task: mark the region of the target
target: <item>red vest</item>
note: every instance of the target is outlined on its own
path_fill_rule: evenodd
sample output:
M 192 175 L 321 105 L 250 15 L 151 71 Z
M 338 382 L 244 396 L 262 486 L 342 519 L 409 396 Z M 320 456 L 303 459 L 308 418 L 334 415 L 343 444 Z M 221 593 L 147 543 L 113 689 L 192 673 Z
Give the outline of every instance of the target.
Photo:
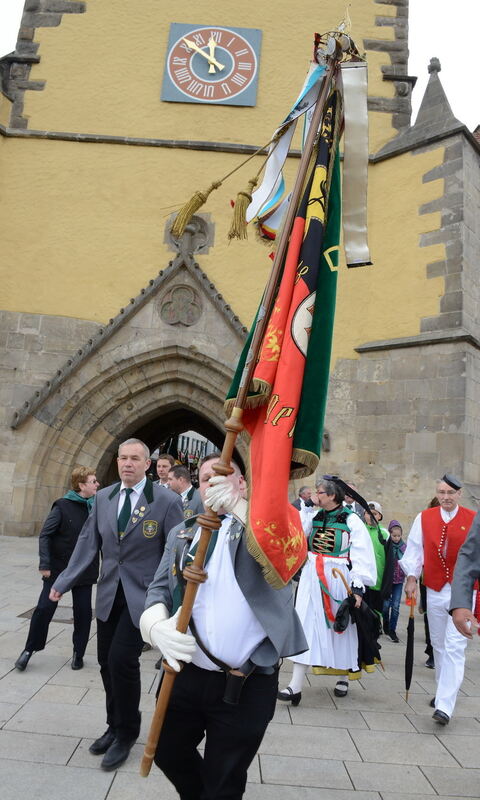
M 459 506 L 456 516 L 448 523 L 444 522 L 440 512 L 440 507 L 429 508 L 423 511 L 421 517 L 422 523 L 424 558 L 423 582 L 428 587 L 436 591 L 440 591 L 446 583 L 451 583 L 459 550 L 466 538 L 476 512 L 466 508 Z M 444 555 L 446 544 L 446 555 Z

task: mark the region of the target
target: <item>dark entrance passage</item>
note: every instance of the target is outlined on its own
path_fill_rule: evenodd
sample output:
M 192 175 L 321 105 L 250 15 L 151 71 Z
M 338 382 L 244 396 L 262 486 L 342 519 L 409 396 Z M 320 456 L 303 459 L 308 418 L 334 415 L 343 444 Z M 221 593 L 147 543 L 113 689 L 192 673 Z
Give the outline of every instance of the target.
M 177 407 L 166 410 L 153 418 L 133 429 L 127 429 L 118 438 L 119 442 L 128 438 L 137 438 L 145 442 L 152 453 L 165 442 L 176 440 L 188 431 L 194 432 L 205 438 L 217 451 L 222 449 L 225 433 L 206 417 L 191 410 L 181 407 Z M 118 481 L 116 454 L 101 477 L 102 487 Z M 244 473 L 244 462 L 239 452 L 235 449 L 234 458 Z

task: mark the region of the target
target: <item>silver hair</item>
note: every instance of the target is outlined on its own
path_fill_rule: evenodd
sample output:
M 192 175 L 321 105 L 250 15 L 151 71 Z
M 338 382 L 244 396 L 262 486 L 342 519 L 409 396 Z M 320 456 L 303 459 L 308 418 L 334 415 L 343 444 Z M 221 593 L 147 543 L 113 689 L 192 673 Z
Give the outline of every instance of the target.
M 144 450 L 145 457 L 147 460 L 150 459 L 150 451 L 146 444 L 142 441 L 136 438 L 130 438 L 119 444 L 118 451 L 118 455 L 120 455 L 120 451 L 123 446 L 128 445 L 134 444 L 138 444 L 142 446 Z

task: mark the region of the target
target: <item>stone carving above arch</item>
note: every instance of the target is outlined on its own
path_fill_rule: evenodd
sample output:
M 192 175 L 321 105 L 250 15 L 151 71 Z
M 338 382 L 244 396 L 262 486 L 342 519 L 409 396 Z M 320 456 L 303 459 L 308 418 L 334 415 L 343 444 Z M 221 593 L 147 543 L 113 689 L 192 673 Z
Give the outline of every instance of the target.
M 202 306 L 200 298 L 198 294 L 193 287 L 183 284 L 174 287 L 162 297 L 159 303 L 161 319 L 167 324 L 188 326 L 193 325 L 199 321 L 202 313 Z
M 81 345 L 51 377 L 17 408 L 10 425 L 15 430 L 32 415 L 36 415 L 49 398 L 62 392 L 66 381 L 94 359 L 97 354 L 101 355 L 118 346 L 123 346 L 129 338 L 129 348 L 136 347 L 141 350 L 143 346 L 156 347 L 160 338 L 166 339 L 179 328 L 162 320 L 157 298 L 162 289 L 166 294 L 177 286 L 188 286 L 197 297 L 202 310 L 196 325 L 181 325 L 186 344 L 210 352 L 213 347 L 208 325 L 212 326 L 220 332 L 218 341 L 222 341 L 226 359 L 237 360 L 248 331 L 229 305 L 191 255 L 179 255 L 135 296 L 105 325 L 99 326 L 97 332 Z M 120 350 L 117 359 L 124 358 Z M 195 328 L 195 334 L 186 334 Z M 152 316 L 150 306 L 156 310 Z

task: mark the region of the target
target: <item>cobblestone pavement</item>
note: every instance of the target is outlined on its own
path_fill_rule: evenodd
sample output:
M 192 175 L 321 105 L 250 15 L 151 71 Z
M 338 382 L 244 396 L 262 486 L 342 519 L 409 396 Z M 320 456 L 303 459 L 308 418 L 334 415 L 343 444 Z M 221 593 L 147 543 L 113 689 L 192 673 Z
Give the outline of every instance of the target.
M 454 717 L 445 729 L 432 721 L 429 704 L 434 688 L 433 672 L 424 667 L 423 625 L 417 617 L 414 673 L 408 704 L 403 689 L 403 663 L 405 648 L 406 612 L 403 608 L 399 626 L 400 645 L 382 637 L 384 669 L 351 685 L 347 698 L 334 698 L 332 678 L 311 676 L 299 708 L 280 703 L 250 772 L 245 800 L 398 800 L 440 797 L 444 800 L 480 796 L 480 642 L 478 638 L 468 646 L 466 674 Z M 157 657 L 153 650 L 142 655 L 142 728 L 140 738 L 127 762 L 116 773 L 101 772 L 99 758 L 89 755 L 88 746 L 105 728 L 103 694 L 95 656 L 95 625 L 86 655 L 84 670 L 71 671 L 71 634 L 69 594 L 63 598 L 50 629 L 50 639 L 44 652 L 34 655 L 23 674 L 12 667 L 24 645 L 29 620 L 20 616 L 36 605 L 40 587 L 37 565 L 37 540 L 1 537 L 0 544 L 0 797 L 4 800 L 55 800 L 59 798 L 71 800 L 169 800 L 178 796 L 154 765 L 148 780 L 140 777 L 138 771 L 153 707 L 157 673 L 154 666 Z

